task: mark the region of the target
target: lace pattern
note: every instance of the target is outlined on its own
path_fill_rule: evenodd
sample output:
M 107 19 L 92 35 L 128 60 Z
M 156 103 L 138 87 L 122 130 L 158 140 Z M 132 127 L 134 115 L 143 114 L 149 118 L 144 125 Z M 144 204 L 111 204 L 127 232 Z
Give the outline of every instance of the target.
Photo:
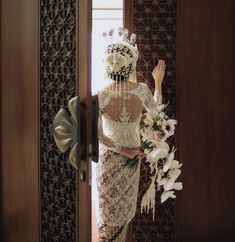
M 143 108 L 154 111 L 159 103 L 161 103 L 161 94 L 155 93 L 153 97 L 150 88 L 146 84 L 142 83 L 136 88 L 128 91 L 128 98 L 125 99 L 120 97 L 116 98 L 112 95 L 107 94 L 107 92 L 98 92 L 99 104 L 100 108 L 99 113 L 99 161 L 96 167 L 96 176 L 98 196 L 97 200 L 97 211 L 98 227 L 107 226 L 115 227 L 116 226 L 123 226 L 132 220 L 135 214 L 137 203 L 137 199 L 140 171 L 140 161 L 135 171 L 127 166 L 123 166 L 128 158 L 118 153 L 121 147 L 127 147 L 131 148 L 140 146 L 140 133 L 139 128 L 141 116 Z
M 152 93 L 147 84 L 141 82 L 138 87 L 131 90 L 127 90 L 129 97 L 127 100 L 121 98 L 117 99 L 112 95 L 108 95 L 107 92 L 98 92 L 99 102 L 100 107 L 99 118 L 99 138 L 100 142 L 106 145 L 110 150 L 117 151 L 122 146 L 131 148 L 140 146 L 139 124 L 142 112 L 143 107 L 148 110 L 156 110 L 156 106 L 161 103 L 162 97 L 156 90 L 153 97 Z
M 139 181 L 140 171 L 140 161 L 137 170 L 135 171 L 126 166 L 122 166 L 125 164 L 127 158 L 119 154 L 112 151 L 101 145 L 100 148 L 100 160 L 97 164 L 96 171 L 96 176 L 97 188 L 99 195 L 97 199 L 98 202 L 97 213 L 98 226 L 102 226 L 103 224 L 107 224 L 109 226 L 121 226 L 130 222 L 135 215 Z

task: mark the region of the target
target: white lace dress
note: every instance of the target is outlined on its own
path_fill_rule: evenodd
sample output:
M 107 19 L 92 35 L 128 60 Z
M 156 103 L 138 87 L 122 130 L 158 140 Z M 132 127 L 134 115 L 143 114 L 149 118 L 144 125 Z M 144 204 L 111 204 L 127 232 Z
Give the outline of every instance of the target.
M 133 89 L 122 91 L 123 96 L 115 97 L 115 92 L 110 91 L 109 93 L 102 91 L 98 93 L 99 103 L 99 161 L 96 167 L 96 177 L 98 196 L 96 206 L 99 233 L 100 237 L 100 241 L 125 241 L 127 226 L 134 216 L 136 211 L 140 171 L 140 161 L 135 171 L 128 166 L 123 166 L 128 158 L 118 153 L 118 149 L 120 146 L 132 148 L 140 147 L 140 137 L 139 126 L 143 108 L 148 109 L 156 108 L 156 104 L 161 103 L 161 94 L 154 93 L 154 97 L 146 83 L 139 83 L 137 87 Z

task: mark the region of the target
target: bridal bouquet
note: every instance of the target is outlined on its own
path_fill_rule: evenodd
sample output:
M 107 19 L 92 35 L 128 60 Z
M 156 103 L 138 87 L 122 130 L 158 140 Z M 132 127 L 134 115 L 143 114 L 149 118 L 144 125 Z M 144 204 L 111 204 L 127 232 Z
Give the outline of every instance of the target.
M 166 141 L 169 137 L 173 135 L 177 121 L 168 117 L 164 112 L 165 108 L 168 104 L 161 104 L 163 105 L 158 105 L 156 110 L 147 112 L 143 114 L 141 120 L 140 124 L 141 144 L 141 148 L 146 156 L 146 160 L 149 164 L 151 172 L 151 182 L 146 192 L 142 198 L 141 205 L 141 212 L 145 211 L 148 213 L 151 207 L 153 210 L 153 219 L 154 221 L 155 207 L 155 196 L 156 184 L 157 186 L 157 191 L 162 190 L 161 195 L 161 203 L 165 202 L 169 198 L 175 198 L 174 190 L 180 190 L 183 188 L 181 182 L 176 182 L 181 172 L 180 168 L 183 164 L 174 159 L 174 154 L 176 150 L 173 146 L 171 150 Z M 129 165 L 133 167 L 136 163 L 137 158 L 133 158 L 135 159 L 129 160 Z

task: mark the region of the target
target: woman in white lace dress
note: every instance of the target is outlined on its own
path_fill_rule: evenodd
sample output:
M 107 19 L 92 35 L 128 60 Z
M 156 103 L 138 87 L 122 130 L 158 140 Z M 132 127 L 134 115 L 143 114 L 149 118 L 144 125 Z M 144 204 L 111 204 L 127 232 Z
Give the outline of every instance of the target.
M 140 158 L 143 155 L 140 150 L 140 136 L 139 127 L 141 115 L 143 109 L 153 109 L 162 102 L 161 87 L 165 71 L 165 65 L 164 61 L 160 60 L 152 73 L 155 83 L 155 92 L 153 96 L 147 84 L 143 83 L 133 83 L 133 77 L 138 57 L 138 49 L 133 40 L 127 40 L 124 33 L 123 39 L 117 43 L 111 43 L 106 50 L 105 55 L 106 72 L 112 83 L 98 93 L 99 103 L 99 161 L 96 168 L 96 176 L 98 196 L 97 207 L 97 217 L 98 223 L 99 241 L 106 242 L 108 241 L 125 242 L 127 229 L 129 223 L 134 217 L 136 210 L 140 171 Z M 129 166 L 125 165 L 127 160 L 136 156 L 140 157 L 137 165 L 137 169 L 133 169 Z

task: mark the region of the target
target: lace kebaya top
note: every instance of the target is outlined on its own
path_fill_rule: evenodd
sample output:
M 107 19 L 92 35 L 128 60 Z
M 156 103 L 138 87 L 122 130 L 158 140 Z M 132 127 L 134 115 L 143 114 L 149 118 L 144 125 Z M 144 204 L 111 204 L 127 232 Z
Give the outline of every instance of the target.
M 98 124 L 99 128 L 99 140 L 100 144 L 104 145 L 111 150 L 116 151 L 121 147 L 135 148 L 141 146 L 140 137 L 140 122 L 141 116 L 143 109 L 150 111 L 154 111 L 158 105 L 162 103 L 162 94 L 156 91 L 155 90 L 154 96 L 147 84 L 143 83 L 139 83 L 137 87 L 133 89 L 125 90 L 121 91 L 122 95 L 117 97 L 115 95 L 115 91 L 110 90 L 109 92 L 103 90 L 98 92 L 99 104 L 99 120 Z

